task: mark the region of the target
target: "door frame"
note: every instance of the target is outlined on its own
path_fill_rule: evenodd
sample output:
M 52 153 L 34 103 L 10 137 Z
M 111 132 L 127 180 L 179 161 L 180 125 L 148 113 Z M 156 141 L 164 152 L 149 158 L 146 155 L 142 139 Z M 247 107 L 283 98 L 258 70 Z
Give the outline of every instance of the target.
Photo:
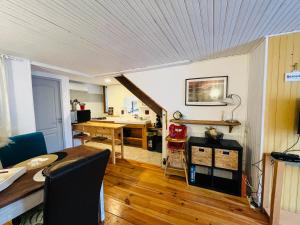
M 63 122 L 62 124 L 63 136 L 63 142 L 64 148 L 67 148 L 72 147 L 72 129 L 71 125 L 70 104 L 70 97 L 69 82 L 69 78 L 65 76 L 54 74 L 44 72 L 36 71 L 32 71 L 32 77 L 37 77 L 46 79 L 51 80 L 55 80 L 59 82 L 60 94 L 61 113 Z

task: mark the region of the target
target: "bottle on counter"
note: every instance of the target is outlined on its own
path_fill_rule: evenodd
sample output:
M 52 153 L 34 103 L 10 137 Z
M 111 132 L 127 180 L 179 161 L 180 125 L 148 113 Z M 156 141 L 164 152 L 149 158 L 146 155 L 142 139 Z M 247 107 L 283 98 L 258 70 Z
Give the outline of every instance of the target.
M 162 126 L 161 117 L 158 115 L 156 115 L 156 122 L 155 127 L 158 128 L 162 128 Z

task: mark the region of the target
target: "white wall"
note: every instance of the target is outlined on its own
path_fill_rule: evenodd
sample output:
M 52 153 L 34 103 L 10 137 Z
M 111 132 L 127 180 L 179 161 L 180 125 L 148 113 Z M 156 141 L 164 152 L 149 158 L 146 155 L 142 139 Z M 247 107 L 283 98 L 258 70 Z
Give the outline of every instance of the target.
M 111 85 L 107 86 L 107 92 L 108 106 L 110 107 L 114 107 L 114 114 L 117 115 L 121 115 L 121 110 L 124 109 L 124 100 L 129 97 L 133 97 L 139 100 L 138 104 L 141 112 L 142 115 L 144 111 L 145 110 L 149 110 L 149 114 L 151 122 L 154 123 L 155 123 L 156 119 L 156 113 L 154 112 L 148 107 L 144 104 L 143 105 L 142 101 L 137 98 L 126 88 L 122 85 L 121 84 L 117 84 L 115 85 Z
M 11 123 L 12 135 L 22 134 L 34 132 L 36 131 L 36 127 L 35 120 L 33 99 L 32 88 L 31 70 L 31 66 L 29 60 L 23 59 L 6 59 L 6 67 L 8 75 L 7 79 L 8 87 L 8 94 L 10 115 Z
M 93 94 L 103 94 L 103 86 L 93 84 L 85 83 L 81 83 L 73 81 L 70 80 L 70 90 L 74 90 L 88 92 L 86 93 Z
M 225 138 L 230 138 L 238 140 L 242 144 L 244 144 L 244 127 L 247 116 L 247 91 L 248 87 L 247 83 L 248 79 L 248 66 L 249 64 L 248 55 L 241 55 L 229 57 L 209 60 L 200 62 L 196 62 L 191 64 L 154 70 L 127 74 L 124 75 L 146 93 L 165 109 L 168 111 L 168 120 L 172 119 L 173 112 L 177 110 L 181 111 L 186 119 L 211 120 L 221 120 L 224 111 L 225 119 L 230 117 L 232 106 L 185 106 L 185 79 L 190 78 L 217 76 L 229 76 L 228 93 L 234 93 L 240 95 L 242 99 L 242 106 L 236 110 L 234 117 L 240 121 L 241 121 L 242 125 L 233 129 L 233 132 L 229 134 L 228 127 L 219 127 L 217 128 L 225 134 Z M 200 136 L 204 135 L 205 126 L 188 126 L 188 131 L 189 135 Z
M 173 114 L 177 109 L 183 114 L 185 119 L 210 120 L 221 120 L 223 114 L 225 120 L 230 118 L 232 106 L 185 106 L 185 79 L 194 78 L 216 76 L 228 76 L 228 93 L 234 93 L 240 95 L 242 99 L 242 104 L 235 112 L 234 117 L 240 121 L 242 125 L 233 129 L 232 133 L 229 133 L 228 127 L 217 127 L 218 130 L 224 133 L 224 138 L 237 140 L 241 145 L 245 146 L 245 124 L 247 116 L 247 101 L 249 66 L 249 55 L 240 55 L 230 57 L 214 59 L 205 61 L 197 62 L 191 64 L 146 71 L 134 73 L 124 74 L 130 80 L 159 104 L 168 112 L 167 121 L 173 118 Z M 188 125 L 188 136 L 204 136 L 205 126 L 199 125 Z M 163 152 L 163 158 L 166 154 L 166 150 L 164 147 Z M 244 152 L 244 161 L 245 159 L 245 150 Z
M 76 99 L 80 102 L 86 103 L 85 107 L 86 109 L 90 109 L 91 111 L 91 117 L 94 118 L 102 117 L 104 112 L 103 105 L 103 86 L 92 84 L 82 83 L 71 81 L 70 82 L 70 99 L 72 100 Z M 77 105 L 77 109 L 79 110 L 81 106 Z
M 67 76 L 63 76 L 58 74 L 52 74 L 44 72 L 36 71 L 32 71 L 32 75 L 36 76 L 45 77 L 51 78 L 59 80 L 60 84 L 61 92 L 62 108 L 63 126 L 64 146 L 65 148 L 72 147 L 72 129 L 71 124 L 70 103 L 70 98 L 69 83 L 69 79 Z
M 247 166 L 246 171 L 249 179 L 253 186 L 261 191 L 259 187 L 260 173 L 258 169 L 250 164 L 258 162 L 262 158 L 263 150 L 263 125 L 264 105 L 266 81 L 266 70 L 267 44 L 265 39 L 261 44 L 254 49 L 249 55 L 249 70 L 248 93 L 247 122 L 246 124 L 247 156 Z M 260 197 L 257 199 L 260 203 Z M 258 193 L 257 196 L 260 196 Z
M 103 98 L 102 94 L 96 94 L 90 93 L 86 91 L 83 91 L 73 90 L 71 88 L 70 93 L 70 99 L 72 100 L 77 99 L 79 102 L 87 104 L 85 105 L 85 109 L 87 109 L 91 110 L 91 118 L 95 118 L 102 117 L 104 112 L 103 107 Z M 80 108 L 80 107 L 78 104 L 77 107 L 78 111 Z

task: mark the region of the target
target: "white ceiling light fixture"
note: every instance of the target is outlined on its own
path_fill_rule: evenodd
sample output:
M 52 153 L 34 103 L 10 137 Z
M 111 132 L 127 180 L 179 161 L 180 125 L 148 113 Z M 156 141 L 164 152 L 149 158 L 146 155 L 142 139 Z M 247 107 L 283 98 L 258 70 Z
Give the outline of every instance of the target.
M 104 81 L 106 84 L 109 84 L 113 81 L 109 78 L 105 78 Z

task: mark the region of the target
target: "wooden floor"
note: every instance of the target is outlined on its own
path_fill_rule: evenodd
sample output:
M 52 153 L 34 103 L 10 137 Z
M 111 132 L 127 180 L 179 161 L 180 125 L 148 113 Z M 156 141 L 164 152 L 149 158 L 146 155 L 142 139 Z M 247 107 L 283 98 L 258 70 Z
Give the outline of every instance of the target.
M 173 177 L 165 178 L 161 168 L 154 166 L 131 161 L 122 160 L 118 160 L 116 165 L 109 164 L 106 174 L 104 184 L 106 220 L 105 225 L 116 224 L 182 224 L 186 225 L 191 224 L 224 225 L 268 224 L 267 219 L 263 214 L 256 212 L 249 208 L 246 199 L 241 198 L 199 188 L 191 186 L 187 187 L 185 183 L 184 179 Z

